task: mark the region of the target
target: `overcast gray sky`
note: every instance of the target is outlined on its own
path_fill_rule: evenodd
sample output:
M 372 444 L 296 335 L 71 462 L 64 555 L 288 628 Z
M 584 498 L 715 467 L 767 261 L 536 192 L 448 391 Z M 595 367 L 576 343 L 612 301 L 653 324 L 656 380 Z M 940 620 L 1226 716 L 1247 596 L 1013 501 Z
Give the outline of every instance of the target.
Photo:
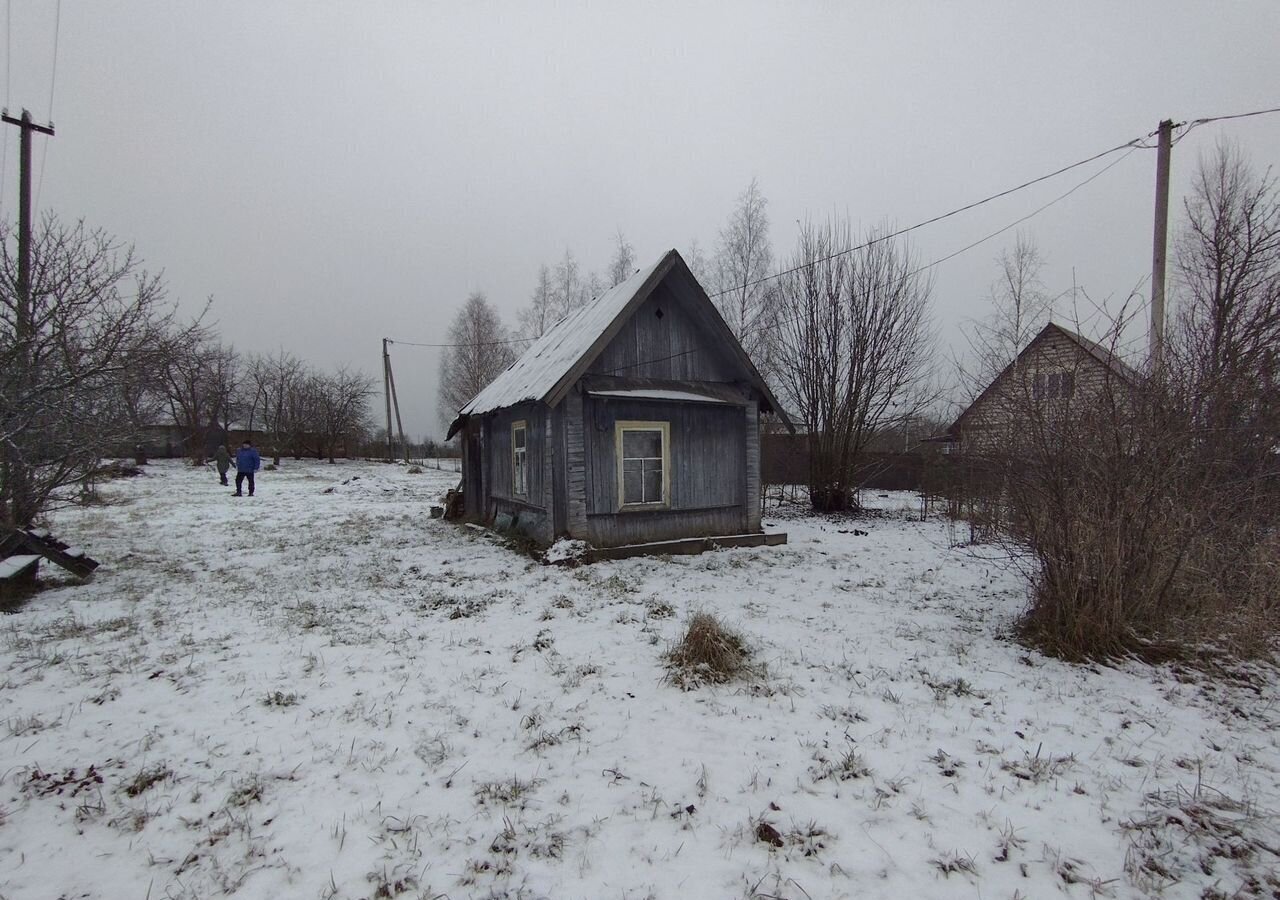
M 510 321 L 529 296 L 538 267 L 572 249 L 586 268 L 605 269 L 616 229 L 626 232 L 643 262 L 696 238 L 709 253 L 736 197 L 754 177 L 768 199 L 775 254 L 789 254 L 800 218 L 847 214 L 857 223 L 907 225 L 1040 175 L 1154 129 L 1156 123 L 1280 106 L 1280 3 L 655 3 L 189 2 L 57 0 L 15 0 L 10 7 L 5 103 L 56 124 L 57 137 L 35 139 L 40 208 L 107 228 L 166 273 L 172 297 L 193 314 L 209 296 L 224 338 L 246 353 L 283 347 L 321 366 L 350 363 L 378 374 L 381 337 L 437 342 L 469 291 L 484 290 Z M 1154 152 L 1140 149 L 1098 179 L 1023 225 L 1049 261 L 1043 278 L 1055 292 L 1076 281 L 1098 300 L 1145 288 L 1150 266 Z M 1036 209 L 1118 157 L 914 233 L 914 248 L 925 262 L 946 255 Z M 962 317 L 980 315 L 1000 249 L 1014 240 L 1013 231 L 934 269 L 936 313 L 945 348 Z M 1182 195 L 1197 157 L 1223 135 L 1237 139 L 1258 166 L 1280 162 L 1279 114 L 1194 129 L 1174 150 L 1173 194 Z M 439 432 L 434 402 L 439 351 L 400 347 L 393 354 L 409 432 Z M 17 129 L 7 128 L 2 215 L 16 218 Z

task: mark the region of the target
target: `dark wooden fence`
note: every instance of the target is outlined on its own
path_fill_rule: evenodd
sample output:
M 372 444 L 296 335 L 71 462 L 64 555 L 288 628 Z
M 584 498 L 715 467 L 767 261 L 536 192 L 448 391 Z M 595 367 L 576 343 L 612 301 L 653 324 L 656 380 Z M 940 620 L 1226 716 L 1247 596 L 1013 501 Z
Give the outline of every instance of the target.
M 864 453 L 855 470 L 854 478 L 865 489 L 926 491 L 930 489 L 938 467 L 947 461 L 933 444 L 926 449 L 906 452 L 888 452 L 876 451 Z M 765 484 L 806 484 L 808 479 L 808 449 L 806 435 L 764 434 L 761 438 L 761 461 L 762 479 Z

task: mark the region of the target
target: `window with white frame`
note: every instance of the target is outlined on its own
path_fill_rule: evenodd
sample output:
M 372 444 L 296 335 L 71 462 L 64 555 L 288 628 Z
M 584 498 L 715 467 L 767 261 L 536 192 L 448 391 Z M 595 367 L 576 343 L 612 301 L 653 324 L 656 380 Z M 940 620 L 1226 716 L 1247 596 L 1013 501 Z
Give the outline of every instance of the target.
M 669 457 L 670 447 L 669 422 L 617 422 L 616 437 L 618 451 L 619 501 L 622 508 L 648 508 L 663 507 L 669 505 Z
M 512 493 L 519 496 L 528 496 L 527 447 L 527 425 L 525 421 L 518 421 L 512 424 Z

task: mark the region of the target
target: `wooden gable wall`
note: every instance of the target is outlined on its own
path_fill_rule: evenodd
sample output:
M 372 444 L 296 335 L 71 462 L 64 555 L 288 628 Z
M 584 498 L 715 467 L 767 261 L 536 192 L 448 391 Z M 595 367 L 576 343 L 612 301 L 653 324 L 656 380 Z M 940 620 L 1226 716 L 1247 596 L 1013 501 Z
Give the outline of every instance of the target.
M 719 341 L 691 309 L 691 304 L 676 294 L 668 281 L 658 286 L 653 293 L 635 312 L 589 368 L 588 374 L 635 378 L 653 378 L 684 381 L 732 382 L 741 378 L 740 373 Z

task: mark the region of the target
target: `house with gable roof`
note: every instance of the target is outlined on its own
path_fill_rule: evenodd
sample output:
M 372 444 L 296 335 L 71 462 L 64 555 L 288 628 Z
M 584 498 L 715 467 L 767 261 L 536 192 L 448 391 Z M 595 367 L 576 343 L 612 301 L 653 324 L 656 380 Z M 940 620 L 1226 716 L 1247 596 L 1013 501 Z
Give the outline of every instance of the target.
M 760 414 L 775 413 L 790 428 L 784 411 L 678 252 L 671 251 L 557 323 L 458 413 L 447 434 L 461 434 L 464 518 L 520 531 L 546 545 L 563 536 L 604 548 L 702 538 L 737 544 L 766 543 L 761 527 Z
M 1004 450 L 1011 444 L 1016 430 L 1027 425 L 1019 419 L 1026 413 L 1028 399 L 1048 417 L 1078 414 L 1109 391 L 1122 396 L 1140 383 L 1141 375 L 1115 355 L 1112 350 L 1051 321 L 1028 344 L 1009 365 L 1002 370 L 957 418 L 944 437 L 932 439 L 946 442 L 963 454 L 975 455 Z

